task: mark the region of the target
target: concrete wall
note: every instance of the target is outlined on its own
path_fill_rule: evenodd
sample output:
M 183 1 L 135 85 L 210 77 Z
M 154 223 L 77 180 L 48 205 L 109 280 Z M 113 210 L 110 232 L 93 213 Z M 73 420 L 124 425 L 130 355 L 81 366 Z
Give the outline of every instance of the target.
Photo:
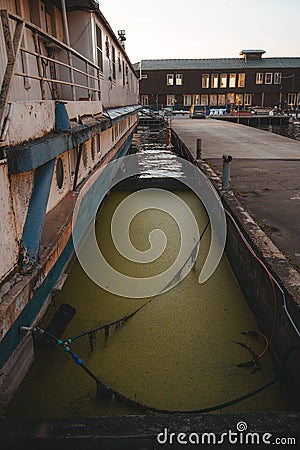
M 274 306 L 274 297 L 271 282 L 265 270 L 244 245 L 230 218 L 227 222 L 228 230 L 226 252 L 231 265 L 249 305 L 255 316 L 260 328 L 267 337 L 271 335 L 275 311 Z M 256 237 L 257 243 L 252 240 L 251 244 L 256 252 L 279 282 L 285 293 L 288 310 L 299 330 L 300 328 L 300 309 L 299 298 L 296 293 L 296 289 L 290 290 L 291 283 L 300 289 L 300 275 L 292 268 L 272 242 L 267 238 L 245 211 L 242 210 L 234 198 L 225 198 L 224 206 L 230 210 L 248 236 L 250 226 Z M 283 308 L 284 302 L 282 293 L 275 284 L 277 303 L 277 322 L 274 337 L 271 344 L 272 353 L 278 366 L 282 365 L 292 348 L 299 346 L 299 339 Z M 282 388 L 297 408 L 300 401 L 300 387 L 299 383 L 300 363 L 300 352 L 298 352 L 289 366 L 282 380 Z
M 213 170 L 203 160 L 197 160 L 198 165 L 222 196 L 224 208 L 231 213 L 245 237 L 255 252 L 278 282 L 285 295 L 287 309 L 299 331 L 300 329 L 300 274 L 289 263 L 285 257 L 239 203 L 231 191 L 226 192 L 222 191 L 222 182 Z M 272 286 L 267 272 L 254 256 L 250 252 L 242 241 L 232 220 L 227 216 L 227 225 L 228 229 L 226 247 L 226 253 L 244 295 L 257 320 L 260 329 L 268 339 L 272 331 L 274 316 L 274 298 Z M 274 282 L 277 301 L 277 316 L 276 327 L 270 350 L 278 369 L 283 365 L 292 349 L 299 347 L 299 337 L 287 316 L 284 306 L 284 299 L 281 291 Z M 300 396 L 299 374 L 300 370 L 300 350 L 294 356 L 282 378 L 282 388 L 295 408 L 299 408 Z M 190 160 L 195 162 L 195 158 L 191 154 L 186 146 L 174 131 L 172 131 L 173 142 L 183 155 L 187 154 Z

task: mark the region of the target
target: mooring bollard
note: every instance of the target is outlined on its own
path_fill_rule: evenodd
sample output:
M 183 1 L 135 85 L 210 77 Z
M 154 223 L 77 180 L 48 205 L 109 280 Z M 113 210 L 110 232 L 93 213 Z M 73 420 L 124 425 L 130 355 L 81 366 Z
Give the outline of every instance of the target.
M 202 139 L 197 139 L 196 153 L 197 159 L 202 159 L 201 153 L 202 151 Z
M 230 171 L 230 164 L 232 160 L 233 159 L 231 155 L 223 155 L 223 161 L 222 180 L 222 189 L 226 190 L 229 189 Z

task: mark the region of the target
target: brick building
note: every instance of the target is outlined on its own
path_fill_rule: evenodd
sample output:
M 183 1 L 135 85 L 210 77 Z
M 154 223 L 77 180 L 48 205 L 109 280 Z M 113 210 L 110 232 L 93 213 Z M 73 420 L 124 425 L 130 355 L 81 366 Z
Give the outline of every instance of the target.
M 154 109 L 160 109 L 168 106 L 177 109 L 188 109 L 193 104 L 197 104 L 212 108 L 222 108 L 233 107 L 239 104 L 242 109 L 256 106 L 265 107 L 275 107 L 292 110 L 300 107 L 300 57 L 279 57 L 269 58 L 263 57 L 265 50 L 242 50 L 239 58 L 203 59 L 181 59 L 143 60 L 139 63 L 135 64 L 135 68 L 139 75 L 140 81 L 140 100 L 143 105 L 150 106 Z

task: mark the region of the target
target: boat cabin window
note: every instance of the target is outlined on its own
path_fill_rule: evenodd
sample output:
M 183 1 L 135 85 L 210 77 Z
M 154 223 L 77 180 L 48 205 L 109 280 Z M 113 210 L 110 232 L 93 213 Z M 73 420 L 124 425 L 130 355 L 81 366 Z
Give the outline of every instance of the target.
M 116 55 L 115 48 L 112 44 L 112 74 L 113 80 L 116 80 Z
M 125 63 L 123 59 L 122 61 L 122 76 L 123 86 L 125 86 Z
M 103 73 L 103 56 L 102 37 L 102 32 L 100 28 L 96 25 L 96 36 L 97 54 L 97 62 L 100 69 Z

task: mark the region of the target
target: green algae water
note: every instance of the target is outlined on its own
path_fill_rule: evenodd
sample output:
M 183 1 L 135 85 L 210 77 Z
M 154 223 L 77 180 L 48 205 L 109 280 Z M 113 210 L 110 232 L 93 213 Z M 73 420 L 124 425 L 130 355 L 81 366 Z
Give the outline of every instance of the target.
M 253 369 L 236 366 L 252 358 L 248 350 L 235 342 L 242 341 L 259 354 L 264 349 L 264 343 L 252 337 L 241 335 L 244 330 L 257 330 L 258 326 L 242 294 L 225 255 L 211 278 L 203 284 L 198 284 L 198 277 L 208 252 L 210 243 L 210 233 L 209 228 L 202 240 L 194 269 L 173 289 L 149 299 L 133 299 L 117 296 L 102 289 L 92 282 L 75 259 L 63 289 L 55 298 L 40 326 L 46 328 L 54 313 L 61 303 L 68 303 L 76 309 L 76 314 L 66 330 L 64 338 L 68 338 L 123 317 L 145 305 L 140 311 L 120 327 L 111 330 L 107 340 L 103 331 L 96 334 L 92 351 L 88 335 L 72 343 L 72 350 L 80 356 L 88 368 L 109 387 L 131 400 L 156 409 L 186 411 L 205 408 L 223 403 L 256 389 L 274 377 L 275 373 L 274 365 L 269 355 L 262 358 L 260 370 L 253 373 Z M 96 384 L 60 347 L 43 344 L 43 337 L 36 337 L 37 356 L 34 365 L 8 409 L 7 415 L 15 417 L 89 417 L 152 413 L 146 408 L 136 406 L 96 391 Z M 102 252 L 114 267 L 130 276 L 151 276 L 164 270 L 174 261 L 180 245 L 180 231 L 174 219 L 161 210 L 150 209 L 137 214 L 130 224 L 130 238 L 136 249 L 143 250 L 149 247 L 148 235 L 155 228 L 162 229 L 167 238 L 167 245 L 160 259 L 143 265 L 143 275 L 139 264 L 126 260 L 116 250 L 110 232 L 110 226 L 113 214 L 117 207 L 131 192 L 111 192 L 102 205 L 96 224 L 97 239 Z M 247 400 L 218 412 L 283 411 L 286 406 L 281 396 L 279 386 L 274 386 Z M 197 197 L 191 192 L 175 192 L 192 210 L 200 231 L 204 229 L 207 219 L 206 211 Z

